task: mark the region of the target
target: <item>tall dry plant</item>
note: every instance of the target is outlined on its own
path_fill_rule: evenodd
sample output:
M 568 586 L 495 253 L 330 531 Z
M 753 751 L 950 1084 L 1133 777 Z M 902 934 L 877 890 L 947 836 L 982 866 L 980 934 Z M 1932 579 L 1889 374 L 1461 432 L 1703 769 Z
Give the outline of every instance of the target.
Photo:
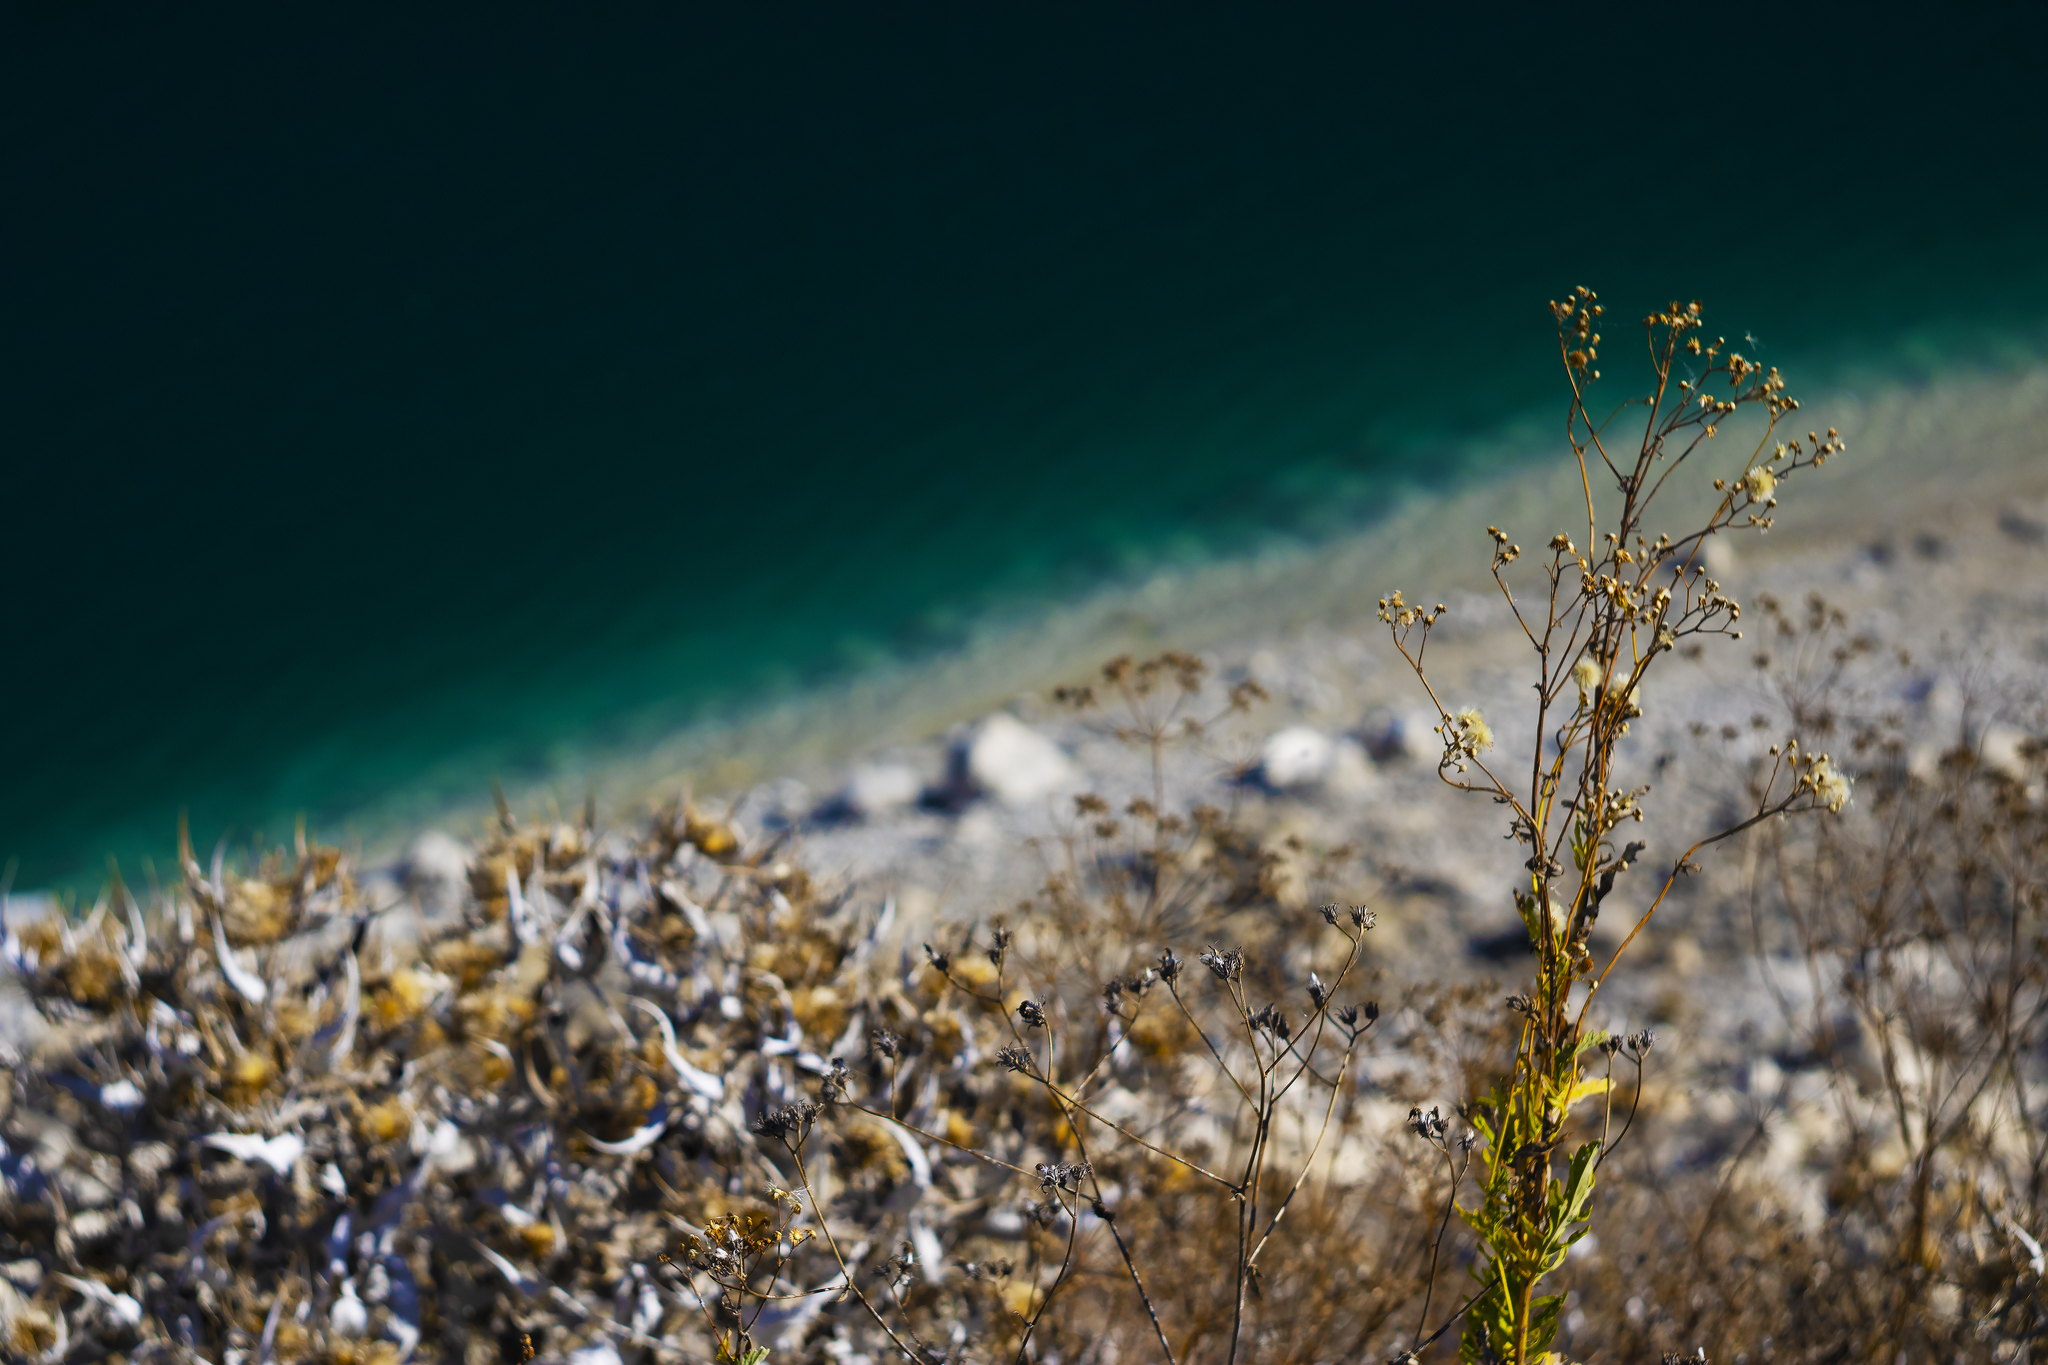
M 2047 716 L 2023 672 L 2009 691 L 1989 679 L 1983 639 L 1924 662 L 1890 647 L 1815 594 L 1797 611 L 1761 593 L 1757 670 L 1780 705 L 1751 724 L 1828 738 L 1856 774 L 1856 800 L 1835 820 L 1766 822 L 1745 835 L 1731 896 L 1716 907 L 1729 933 L 1748 937 L 1756 958 L 1746 974 L 1781 1027 L 1748 1032 L 1731 1078 L 1746 1098 L 1691 1106 L 1693 1121 L 1621 1155 L 1598 1245 L 1564 1272 L 1574 1292 L 1574 1341 L 1596 1342 L 1616 1359 L 1653 1359 L 1668 1342 L 1700 1343 L 1713 1359 L 1798 1365 L 1904 1359 L 2003 1362 L 2032 1359 L 2048 1336 L 2041 1229 L 2048 1212 L 2048 922 Z M 1709 753 L 1726 744 L 1730 791 L 1763 782 L 1773 762 L 1736 731 L 1693 726 Z M 1934 675 L 1965 676 L 1962 714 L 1944 731 L 1934 716 L 1901 714 Z M 1671 1086 L 1649 1103 L 1688 1107 Z
M 1462 1359 L 1527 1362 L 1545 1352 L 1556 1332 L 1563 1297 L 1537 1291 L 1593 1223 L 1595 1183 L 1607 1153 L 1612 1114 L 1610 1077 L 1587 1075 L 1596 1058 L 1623 1051 L 1639 1066 L 1653 1039 L 1647 1032 L 1619 1041 L 1586 1026 L 1587 1009 L 1631 943 L 1702 850 L 1783 813 L 1846 803 L 1849 781 L 1825 755 L 1782 745 L 1744 818 L 1702 836 L 1669 864 L 1647 908 L 1606 964 L 1595 964 L 1589 946 L 1604 900 L 1647 851 L 1631 834 L 1651 789 L 1622 770 L 1617 746 L 1644 707 L 1651 672 L 1683 641 L 1704 636 L 1739 637 L 1740 607 L 1704 569 L 1706 542 L 1730 530 L 1769 528 L 1783 484 L 1843 449 L 1834 431 L 1779 441 L 1778 428 L 1798 409 L 1779 374 L 1704 336 L 1700 304 L 1670 306 L 1643 319 L 1654 386 L 1599 417 L 1590 406 L 1605 309 L 1582 287 L 1552 309 L 1570 397 L 1565 427 L 1586 499 L 1583 549 L 1566 530 L 1551 536 L 1535 591 L 1518 593 L 1510 573 L 1522 552 L 1504 531 L 1491 527 L 1493 579 L 1535 657 L 1535 742 L 1514 768 L 1486 756 L 1495 748 L 1491 728 L 1476 710 L 1450 710 L 1431 681 L 1426 654 L 1431 631 L 1446 609 L 1410 606 L 1397 591 L 1380 602 L 1380 619 L 1440 713 L 1442 779 L 1508 808 L 1511 835 L 1528 850 L 1528 878 L 1515 897 L 1538 961 L 1530 989 L 1509 1002 L 1523 1017 L 1512 1066 L 1501 1085 L 1471 1106 L 1468 1117 L 1477 1134 L 1480 1202 L 1461 1211 L 1485 1248 L 1465 1320 Z M 1715 461 L 1717 498 L 1691 532 L 1673 537 L 1653 520 Z M 1571 1113 L 1583 1100 L 1606 1098 L 1599 1120 L 1573 1138 Z M 1638 433 L 1626 448 L 1614 444 L 1615 424 Z M 1753 441 L 1735 423 L 1756 418 Z

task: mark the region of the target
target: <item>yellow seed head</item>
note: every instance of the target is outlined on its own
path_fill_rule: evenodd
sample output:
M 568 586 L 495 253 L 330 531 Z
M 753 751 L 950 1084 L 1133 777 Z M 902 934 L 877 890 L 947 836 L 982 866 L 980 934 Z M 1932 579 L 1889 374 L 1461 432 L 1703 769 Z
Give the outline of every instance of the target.
M 1467 707 L 1462 709 L 1456 714 L 1455 719 L 1462 733 L 1467 751 L 1475 754 L 1491 749 L 1494 745 L 1494 737 L 1490 728 L 1476 708 Z

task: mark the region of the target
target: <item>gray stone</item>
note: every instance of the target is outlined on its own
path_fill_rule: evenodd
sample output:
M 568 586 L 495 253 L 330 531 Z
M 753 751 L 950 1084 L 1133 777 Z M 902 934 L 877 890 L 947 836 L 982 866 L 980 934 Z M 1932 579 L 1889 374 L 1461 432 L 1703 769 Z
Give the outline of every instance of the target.
M 2048 544 L 2048 512 L 2038 505 L 2012 503 L 2000 510 L 1998 522 L 2001 531 L 2014 540 L 2027 545 Z
M 997 713 L 984 719 L 954 751 L 955 784 L 964 794 L 988 796 L 1006 805 L 1022 805 L 1041 800 L 1075 779 L 1075 766 L 1052 740 L 1006 713 Z
M 1383 762 L 1433 762 L 1442 754 L 1442 742 L 1435 729 L 1440 720 L 1432 711 L 1411 709 L 1400 712 L 1380 712 L 1369 718 L 1362 736 L 1370 755 Z
M 879 763 L 860 766 L 853 770 L 835 802 L 837 808 L 856 818 L 869 819 L 884 816 L 915 804 L 923 793 L 924 783 L 915 770 L 904 764 Z

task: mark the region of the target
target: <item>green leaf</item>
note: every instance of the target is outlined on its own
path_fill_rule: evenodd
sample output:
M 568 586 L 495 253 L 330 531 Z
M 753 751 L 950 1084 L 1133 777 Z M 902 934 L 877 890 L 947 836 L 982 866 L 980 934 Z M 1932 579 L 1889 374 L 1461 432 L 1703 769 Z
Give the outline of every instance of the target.
M 1467 1310 L 1459 1351 L 1460 1365 L 1489 1365 L 1505 1357 L 1513 1338 L 1512 1312 L 1508 1299 L 1497 1283 Z
M 1584 1143 L 1572 1157 L 1565 1180 L 1564 1223 L 1580 1222 L 1586 1215 L 1585 1211 L 1594 1187 L 1597 1162 L 1602 1146 L 1597 1140 Z
M 1565 1178 L 1551 1190 L 1550 1224 L 1547 1240 L 1551 1250 L 1545 1265 L 1545 1271 L 1554 1269 L 1563 1262 L 1566 1249 L 1579 1238 L 1569 1235 L 1571 1226 L 1585 1220 L 1595 1181 L 1595 1171 L 1601 1143 L 1593 1141 L 1582 1145 L 1572 1157 Z
M 1496 1253 L 1485 1262 L 1473 1265 L 1469 1272 L 1474 1280 L 1485 1286 L 1484 1291 L 1466 1311 L 1461 1337 L 1459 1358 L 1462 1365 L 1490 1365 L 1506 1356 L 1513 1338 L 1512 1308 L 1514 1297 L 1505 1266 Z
M 1559 1319 L 1565 1300 L 1565 1294 L 1538 1297 L 1532 1304 L 1530 1326 L 1527 1342 L 1528 1353 L 1533 1357 L 1547 1351 L 1556 1334 Z
M 1574 1084 L 1566 1094 L 1561 1108 L 1567 1112 L 1582 1099 L 1604 1094 L 1609 1090 L 1609 1080 L 1605 1076 L 1591 1079 L 1583 1079 Z

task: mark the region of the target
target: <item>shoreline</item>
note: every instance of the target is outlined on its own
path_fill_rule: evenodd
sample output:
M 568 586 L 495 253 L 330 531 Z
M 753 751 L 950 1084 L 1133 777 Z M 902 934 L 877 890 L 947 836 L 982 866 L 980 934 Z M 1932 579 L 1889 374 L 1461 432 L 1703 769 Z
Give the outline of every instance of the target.
M 826 799 L 864 762 L 916 760 L 929 769 L 959 729 L 999 709 L 1037 716 L 1051 687 L 1086 677 L 1105 657 L 1173 648 L 1196 652 L 1226 670 L 1258 657 L 1341 648 L 1354 670 L 1375 671 L 1374 602 L 1391 587 L 1452 602 L 1492 591 L 1483 574 L 1483 527 L 1498 523 L 1525 542 L 1585 516 L 1575 467 L 1524 453 L 1547 435 L 1526 419 L 1481 447 L 1480 470 L 1448 492 L 1408 494 L 1372 528 L 1318 542 L 1277 540 L 1258 552 L 1162 570 L 1067 603 L 1002 609 L 974 623 L 964 644 L 922 657 L 890 662 L 670 732 L 635 755 L 609 751 L 563 757 L 548 778 L 510 784 L 507 796 L 519 811 L 579 809 L 587 794 L 622 819 L 689 789 L 702 799 L 740 801 L 761 784 L 798 783 Z M 1794 414 L 1838 427 L 1850 445 L 1846 454 L 1796 487 L 1769 538 L 1744 537 L 1736 561 L 1761 568 L 1803 545 L 1862 546 L 1968 516 L 1971 510 L 2048 496 L 2048 361 L 2011 369 L 1822 394 Z M 444 776 L 385 794 L 325 828 L 359 851 L 363 867 L 390 867 L 423 829 L 469 836 L 489 825 L 494 809 L 487 783 L 457 802 L 421 801 L 419 791 L 444 792 L 458 784 Z M 1315 718 L 1338 731 L 1357 729 L 1365 710 L 1353 700 L 1351 715 Z
M 828 794 L 854 765 L 894 751 L 926 749 L 948 733 L 998 709 L 1036 711 L 1052 687 L 1086 677 L 1108 656 L 1173 648 L 1197 653 L 1228 669 L 1307 633 L 1377 643 L 1371 626 L 1377 596 L 1398 585 L 1417 598 L 1492 592 L 1483 575 L 1483 527 L 1498 523 L 1524 540 L 1585 517 L 1575 468 L 1557 460 L 1542 468 L 1525 458 L 1443 494 L 1414 494 L 1370 530 L 1318 544 L 1276 544 L 1259 553 L 1159 573 L 1043 610 L 1006 612 L 979 623 L 968 643 L 932 657 L 888 664 L 772 702 L 753 714 L 715 718 L 674 733 L 637 758 L 565 765 L 556 777 L 507 793 L 516 807 L 580 807 L 585 790 L 621 815 L 672 798 L 687 784 L 701 797 L 738 799 L 756 784 L 793 779 Z M 1735 562 L 1760 569 L 1819 547 L 1865 546 L 1967 518 L 1976 509 L 2048 498 L 2048 363 L 2012 373 L 1953 377 L 1935 384 L 1890 386 L 1872 397 L 1831 393 L 1803 402 L 1799 416 L 1836 426 L 1850 445 L 1845 455 L 1795 485 L 1768 537 L 1741 536 Z M 430 820 L 405 823 L 476 829 L 491 818 L 487 793 Z M 403 842 L 388 827 L 363 852 L 393 855 Z

